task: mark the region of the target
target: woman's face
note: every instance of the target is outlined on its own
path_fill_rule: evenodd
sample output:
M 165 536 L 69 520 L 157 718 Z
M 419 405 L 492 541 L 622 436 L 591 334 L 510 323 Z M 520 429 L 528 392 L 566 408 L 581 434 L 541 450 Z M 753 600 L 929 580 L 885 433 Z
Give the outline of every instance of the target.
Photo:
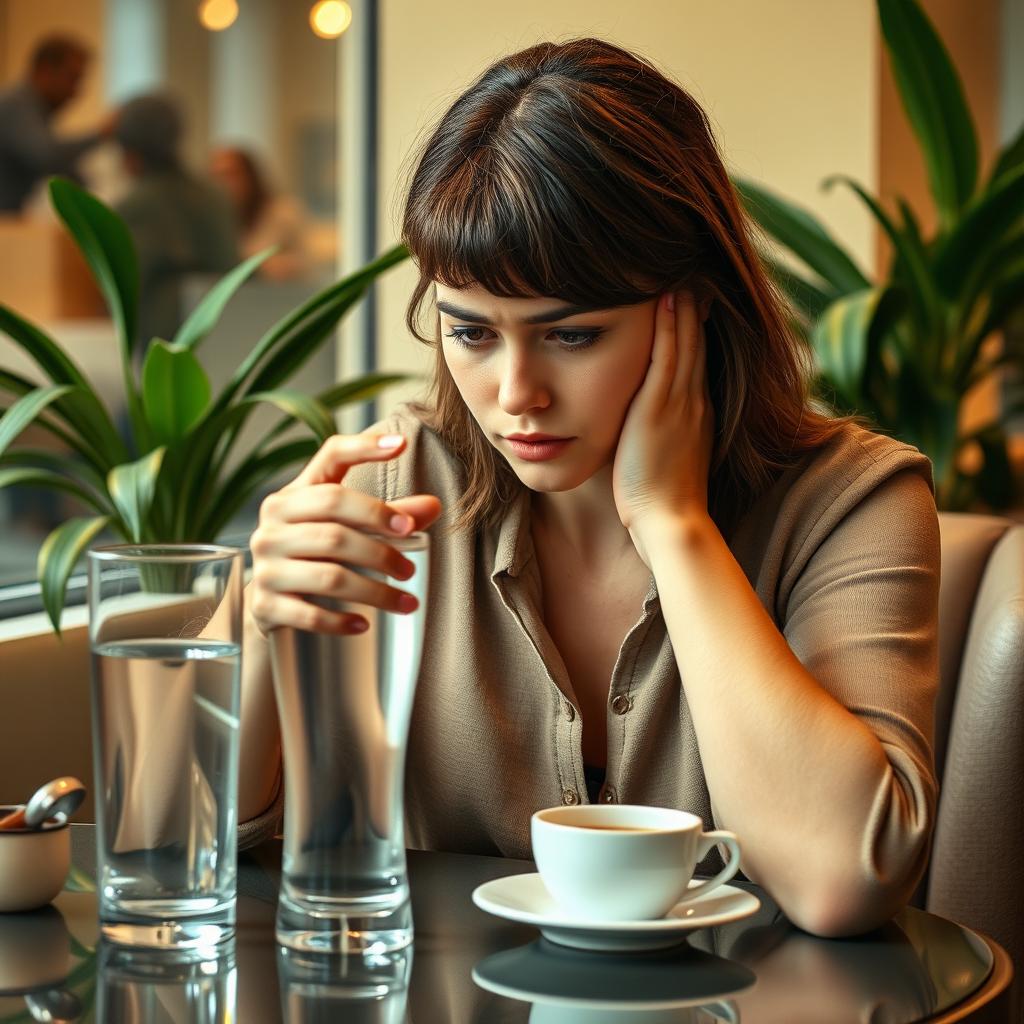
M 649 365 L 657 299 L 633 305 L 589 310 L 568 307 L 562 300 L 547 298 L 504 298 L 493 295 L 477 285 L 456 289 L 436 284 L 444 359 L 462 398 L 488 440 L 503 455 L 524 485 L 535 491 L 554 492 L 574 489 L 613 461 L 621 428 L 631 401 L 643 381 Z M 514 443 L 508 435 L 538 435 L 560 439 L 562 443 L 546 444 Z

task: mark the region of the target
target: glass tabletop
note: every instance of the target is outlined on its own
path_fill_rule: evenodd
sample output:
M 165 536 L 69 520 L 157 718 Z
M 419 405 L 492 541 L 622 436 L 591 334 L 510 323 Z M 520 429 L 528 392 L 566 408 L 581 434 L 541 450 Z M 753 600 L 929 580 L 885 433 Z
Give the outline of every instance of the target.
M 302 956 L 278 947 L 273 935 L 281 844 L 272 842 L 240 855 L 238 921 L 234 941 L 192 957 L 126 950 L 98 940 L 95 894 L 90 889 L 95 857 L 92 826 L 72 826 L 74 869 L 65 890 L 50 907 L 30 913 L 0 915 L 0 1024 L 38 1021 L 263 1024 L 345 1020 L 381 1024 L 453 1022 L 708 1024 L 715 1022 L 885 1021 L 894 1024 L 925 1020 L 963 1001 L 984 983 L 992 967 L 991 950 L 980 937 L 959 925 L 909 907 L 882 928 L 855 939 L 821 940 L 790 925 L 762 889 L 740 882 L 761 900 L 761 909 L 746 919 L 689 932 L 687 941 L 673 948 L 649 953 L 586 952 L 549 942 L 533 928 L 489 916 L 471 903 L 472 890 L 488 880 L 534 870 L 529 862 L 468 855 L 410 852 L 409 866 L 416 937 L 413 947 L 393 956 L 361 959 Z

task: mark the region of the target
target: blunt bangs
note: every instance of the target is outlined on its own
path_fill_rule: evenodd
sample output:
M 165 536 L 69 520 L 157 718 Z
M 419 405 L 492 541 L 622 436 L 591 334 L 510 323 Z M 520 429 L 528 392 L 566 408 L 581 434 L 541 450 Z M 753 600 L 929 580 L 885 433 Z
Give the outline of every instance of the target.
M 623 226 L 621 199 L 628 186 L 623 181 L 617 206 L 601 199 L 609 190 L 609 170 L 599 155 L 581 147 L 581 139 L 544 126 L 565 121 L 564 108 L 558 121 L 545 115 L 554 98 L 564 107 L 565 97 L 550 97 L 540 88 L 479 138 L 475 150 L 440 152 L 438 166 L 421 166 L 414 189 L 417 200 L 407 211 L 402 233 L 424 283 L 436 281 L 456 289 L 477 284 L 496 296 L 521 298 L 551 297 L 570 302 L 610 306 L 634 304 L 651 298 L 677 281 L 652 279 L 651 235 L 640 224 L 655 220 L 656 211 L 633 209 L 639 224 Z M 675 239 L 676 258 L 664 261 L 678 272 L 679 239 Z

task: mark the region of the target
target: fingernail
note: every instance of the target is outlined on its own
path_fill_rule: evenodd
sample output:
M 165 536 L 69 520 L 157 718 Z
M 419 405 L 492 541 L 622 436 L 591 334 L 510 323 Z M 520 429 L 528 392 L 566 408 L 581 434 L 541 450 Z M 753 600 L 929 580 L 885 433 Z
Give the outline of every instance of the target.
M 400 533 L 404 533 L 411 529 L 414 524 L 412 519 L 408 516 L 399 514 L 395 514 L 390 518 L 389 523 L 390 528 L 395 532 Z
M 394 449 L 401 445 L 403 438 L 401 435 L 384 435 L 377 438 L 377 447 L 384 449 Z
M 674 311 L 675 309 L 676 300 L 675 293 L 670 291 L 666 296 L 666 307 L 669 312 Z
M 402 594 L 398 600 L 398 607 L 401 612 L 411 612 L 416 610 L 418 606 L 418 602 L 416 598 L 408 594 Z
M 354 633 L 364 633 L 368 628 L 368 623 L 364 620 L 358 620 L 351 623 L 349 627 L 350 631 Z

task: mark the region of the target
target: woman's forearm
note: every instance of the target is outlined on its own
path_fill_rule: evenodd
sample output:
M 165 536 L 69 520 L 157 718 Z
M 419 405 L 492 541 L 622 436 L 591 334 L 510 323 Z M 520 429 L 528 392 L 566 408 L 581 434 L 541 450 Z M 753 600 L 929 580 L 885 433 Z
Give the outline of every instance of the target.
M 269 643 L 257 626 L 249 610 L 251 587 L 247 586 L 244 593 L 240 731 L 239 822 L 252 819 L 268 808 L 274 798 L 280 771 L 280 739 L 272 677 Z
M 881 807 L 897 804 L 896 814 L 905 813 L 893 770 L 878 739 L 869 728 L 820 686 L 793 653 L 758 598 L 713 522 L 704 517 L 663 519 L 643 537 L 696 733 L 717 826 L 737 831 L 744 846 L 743 871 L 766 886 L 790 918 L 806 929 L 827 935 L 862 930 L 889 916 L 907 896 L 908 883 L 896 866 L 873 863 L 870 829 L 879 825 Z

